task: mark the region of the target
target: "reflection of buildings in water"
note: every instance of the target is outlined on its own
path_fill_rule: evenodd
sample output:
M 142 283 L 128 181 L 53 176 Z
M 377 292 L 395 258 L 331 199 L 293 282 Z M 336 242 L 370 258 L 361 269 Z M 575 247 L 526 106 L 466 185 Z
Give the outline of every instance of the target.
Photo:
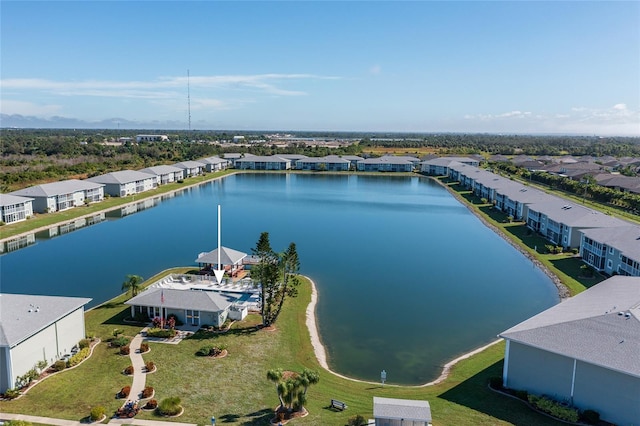
M 146 199 L 142 201 L 135 203 L 127 205 L 119 209 L 113 211 L 107 212 L 107 217 L 124 217 L 144 210 L 155 206 L 160 203 L 162 197 L 156 197 L 154 198 Z
M 5 242 L 0 244 L 0 253 L 6 253 L 20 249 L 33 244 L 36 242 L 35 233 L 31 233 Z
M 100 213 L 96 215 L 91 217 L 86 218 L 86 223 L 87 225 L 91 225 L 99 223 L 105 220 L 105 213 Z
M 65 234 L 86 226 L 86 219 L 82 218 L 59 226 L 59 234 Z

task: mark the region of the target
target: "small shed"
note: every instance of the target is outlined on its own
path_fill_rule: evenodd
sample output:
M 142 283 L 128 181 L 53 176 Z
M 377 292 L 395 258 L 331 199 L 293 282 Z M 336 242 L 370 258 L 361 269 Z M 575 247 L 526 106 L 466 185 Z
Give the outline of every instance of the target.
M 431 426 L 432 417 L 429 402 L 427 401 L 399 399 L 379 397 L 373 397 L 373 411 L 376 426 Z

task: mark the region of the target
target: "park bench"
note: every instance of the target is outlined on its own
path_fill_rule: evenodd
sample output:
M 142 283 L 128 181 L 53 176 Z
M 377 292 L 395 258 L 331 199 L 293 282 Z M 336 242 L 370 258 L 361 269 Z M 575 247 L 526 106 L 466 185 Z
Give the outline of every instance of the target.
M 346 409 L 347 407 L 347 405 L 343 402 L 333 399 L 331 399 L 331 407 L 342 411 Z

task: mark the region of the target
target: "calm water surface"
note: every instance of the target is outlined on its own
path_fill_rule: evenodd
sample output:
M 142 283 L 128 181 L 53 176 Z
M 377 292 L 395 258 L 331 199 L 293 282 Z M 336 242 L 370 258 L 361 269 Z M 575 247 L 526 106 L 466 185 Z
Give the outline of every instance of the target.
M 217 203 L 222 205 L 222 245 L 249 253 L 262 231 L 269 231 L 273 249 L 284 250 L 292 240 L 297 244 L 302 272 L 315 280 L 320 295 L 317 313 L 320 332 L 332 369 L 348 376 L 377 381 L 383 368 L 390 383 L 419 384 L 435 379 L 446 361 L 493 340 L 497 333 L 559 302 L 556 289 L 550 280 L 528 260 L 485 226 L 443 188 L 427 179 L 414 177 L 257 174 L 237 174 L 187 191 L 152 208 L 117 220 L 108 220 L 55 238 L 38 240 L 36 244 L 0 257 L 0 291 L 9 292 L 93 297 L 92 306 L 119 294 L 121 284 L 128 273 L 147 277 L 173 266 L 193 265 L 198 253 L 217 247 Z

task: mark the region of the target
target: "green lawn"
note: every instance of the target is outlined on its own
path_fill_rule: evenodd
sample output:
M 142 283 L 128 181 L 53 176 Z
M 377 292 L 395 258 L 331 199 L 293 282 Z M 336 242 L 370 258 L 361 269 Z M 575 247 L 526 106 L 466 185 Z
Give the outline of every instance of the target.
M 345 425 L 349 417 L 357 414 L 372 417 L 372 396 L 380 396 L 429 400 L 432 409 L 435 425 L 559 425 L 555 421 L 533 412 L 520 402 L 487 390 L 488 377 L 501 375 L 504 344 L 498 344 L 456 365 L 447 380 L 436 386 L 410 387 L 364 383 L 343 379 L 322 369 L 315 359 L 305 321 L 305 310 L 310 300 L 311 286 L 304 280 L 298 297 L 287 302 L 274 331 L 260 330 L 254 326 L 260 322 L 259 316 L 251 315 L 243 322 L 235 324 L 230 333 L 215 335 L 201 335 L 174 345 L 151 343 L 151 351 L 143 357 L 157 364 L 157 372 L 147 375 L 147 383 L 155 388 L 157 400 L 176 395 L 182 399 L 185 413 L 174 421 L 208 424 L 211 415 L 215 415 L 220 424 L 251 425 L 267 425 L 278 402 L 274 385 L 266 379 L 266 371 L 272 368 L 298 371 L 306 367 L 320 371 L 320 382 L 309 389 L 308 416 L 289 423 L 303 425 Z M 121 356 L 105 343 L 100 343 L 92 357 L 78 368 L 53 376 L 31 389 L 28 394 L 17 400 L 0 403 L 0 411 L 24 413 L 77 420 L 85 418 L 93 405 L 104 405 L 111 414 L 122 402 L 115 399 L 115 393 L 131 381 L 120 372 L 129 364 L 128 357 Z M 121 328 L 131 337 L 141 328 L 121 323 L 129 308 L 121 303 L 127 298 L 122 296 L 86 313 L 86 329 L 105 340 L 109 339 L 114 328 Z M 225 345 L 230 353 L 227 357 L 219 359 L 197 357 L 194 352 L 207 343 Z M 336 412 L 328 408 L 331 398 L 343 400 L 350 407 L 344 412 Z M 167 420 L 144 411 L 137 418 Z M 187 267 L 162 273 L 185 271 Z

